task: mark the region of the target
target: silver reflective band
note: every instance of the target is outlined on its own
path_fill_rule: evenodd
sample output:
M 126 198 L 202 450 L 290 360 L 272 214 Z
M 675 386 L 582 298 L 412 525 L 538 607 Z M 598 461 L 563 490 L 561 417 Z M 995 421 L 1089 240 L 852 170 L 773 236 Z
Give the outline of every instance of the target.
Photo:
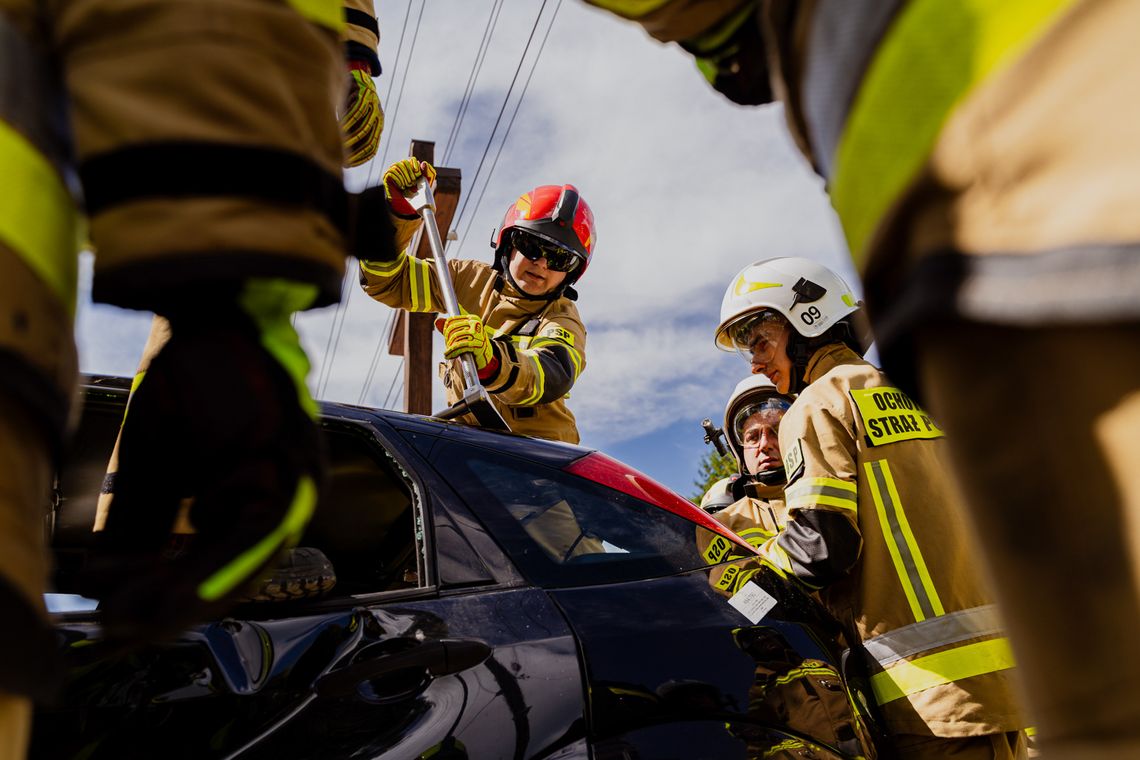
M 66 178 L 72 197 L 78 197 L 72 158 L 66 107 L 56 65 L 48 59 L 44 51 L 32 43 L 27 36 L 12 24 L 4 14 L 0 13 L 0 112 L 0 119 L 6 122 L 30 142 L 53 166 L 60 175 Z
M 850 109 L 879 40 L 883 37 L 901 5 L 901 0 L 819 0 L 813 8 L 809 33 L 808 52 L 801 92 L 802 108 L 813 155 L 825 177 L 831 178 L 835 155 Z
M 968 639 L 996 635 L 1003 632 L 996 606 L 991 604 L 945 614 L 902 627 L 865 641 L 863 646 L 875 661 L 884 667 L 905 658 L 943 646 L 960 642 Z

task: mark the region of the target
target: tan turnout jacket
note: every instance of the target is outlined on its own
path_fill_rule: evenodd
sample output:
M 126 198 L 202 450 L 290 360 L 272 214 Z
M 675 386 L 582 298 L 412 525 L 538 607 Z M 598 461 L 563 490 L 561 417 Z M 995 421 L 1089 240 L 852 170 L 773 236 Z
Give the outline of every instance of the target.
M 818 589 L 821 600 L 864 648 L 873 691 L 892 733 L 969 736 L 1017 730 L 1024 725 L 1013 694 L 1012 658 L 996 609 L 977 570 L 978 564 L 945 467 L 941 430 L 912 400 L 892 386 L 882 372 L 839 343 L 818 350 L 807 367 L 808 384 L 781 422 L 780 441 L 788 476 L 786 528 L 760 548 L 764 558 L 782 572 Z
M 460 305 L 465 312 L 479 316 L 493 337 L 500 362 L 498 371 L 482 383 L 512 431 L 536 437 L 576 443 L 580 440 L 574 417 L 565 403 L 571 387 L 584 368 L 586 332 L 574 302 L 562 296 L 552 301 L 533 298 L 519 292 L 487 263 L 471 260 L 449 261 L 449 268 Z M 360 267 L 362 288 L 372 297 L 392 307 L 418 312 L 438 312 L 445 309 L 433 261 L 410 257 L 405 251 L 392 262 L 362 261 Z M 457 361 L 443 363 L 440 368 L 449 404 L 460 398 L 464 381 Z M 475 425 L 470 415 L 460 419 Z

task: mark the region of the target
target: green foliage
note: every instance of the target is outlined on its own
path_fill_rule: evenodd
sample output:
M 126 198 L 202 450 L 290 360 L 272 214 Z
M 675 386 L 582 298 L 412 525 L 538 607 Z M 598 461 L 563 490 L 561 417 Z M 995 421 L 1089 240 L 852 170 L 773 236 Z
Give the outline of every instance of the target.
M 699 504 L 701 499 L 709 488 L 716 482 L 737 472 L 737 463 L 731 455 L 721 456 L 711 446 L 699 462 L 698 477 L 693 483 L 699 490 L 689 499 L 695 504 Z

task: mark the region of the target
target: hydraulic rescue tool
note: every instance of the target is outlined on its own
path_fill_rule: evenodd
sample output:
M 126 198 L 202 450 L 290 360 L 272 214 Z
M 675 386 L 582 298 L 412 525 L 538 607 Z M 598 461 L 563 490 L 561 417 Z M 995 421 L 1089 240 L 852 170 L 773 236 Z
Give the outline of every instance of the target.
M 474 416 L 479 426 L 488 429 L 510 431 L 509 426 L 494 405 L 480 381 L 474 355 L 470 352 L 459 355 L 464 383 L 463 396 L 448 408 L 434 414 L 437 419 L 451 420 L 467 414 Z M 456 295 L 436 219 L 434 195 L 426 178 L 421 178 L 410 194 L 405 195 L 408 202 L 424 220 L 423 230 L 427 236 L 432 252 L 441 290 L 448 316 L 460 316 L 462 312 Z

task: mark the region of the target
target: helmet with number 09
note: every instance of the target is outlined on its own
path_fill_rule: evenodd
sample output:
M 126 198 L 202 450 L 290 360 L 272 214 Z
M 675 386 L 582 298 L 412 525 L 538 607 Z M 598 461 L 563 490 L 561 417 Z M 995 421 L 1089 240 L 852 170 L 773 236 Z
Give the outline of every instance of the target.
M 723 351 L 739 350 L 738 340 L 750 332 L 751 322 L 764 313 L 773 311 L 783 316 L 799 335 L 808 339 L 820 336 L 862 307 L 846 283 L 831 270 L 811 260 L 800 257 L 785 257 L 756 262 L 744 268 L 735 276 L 725 292 L 721 307 L 721 319 L 715 335 L 715 344 Z

